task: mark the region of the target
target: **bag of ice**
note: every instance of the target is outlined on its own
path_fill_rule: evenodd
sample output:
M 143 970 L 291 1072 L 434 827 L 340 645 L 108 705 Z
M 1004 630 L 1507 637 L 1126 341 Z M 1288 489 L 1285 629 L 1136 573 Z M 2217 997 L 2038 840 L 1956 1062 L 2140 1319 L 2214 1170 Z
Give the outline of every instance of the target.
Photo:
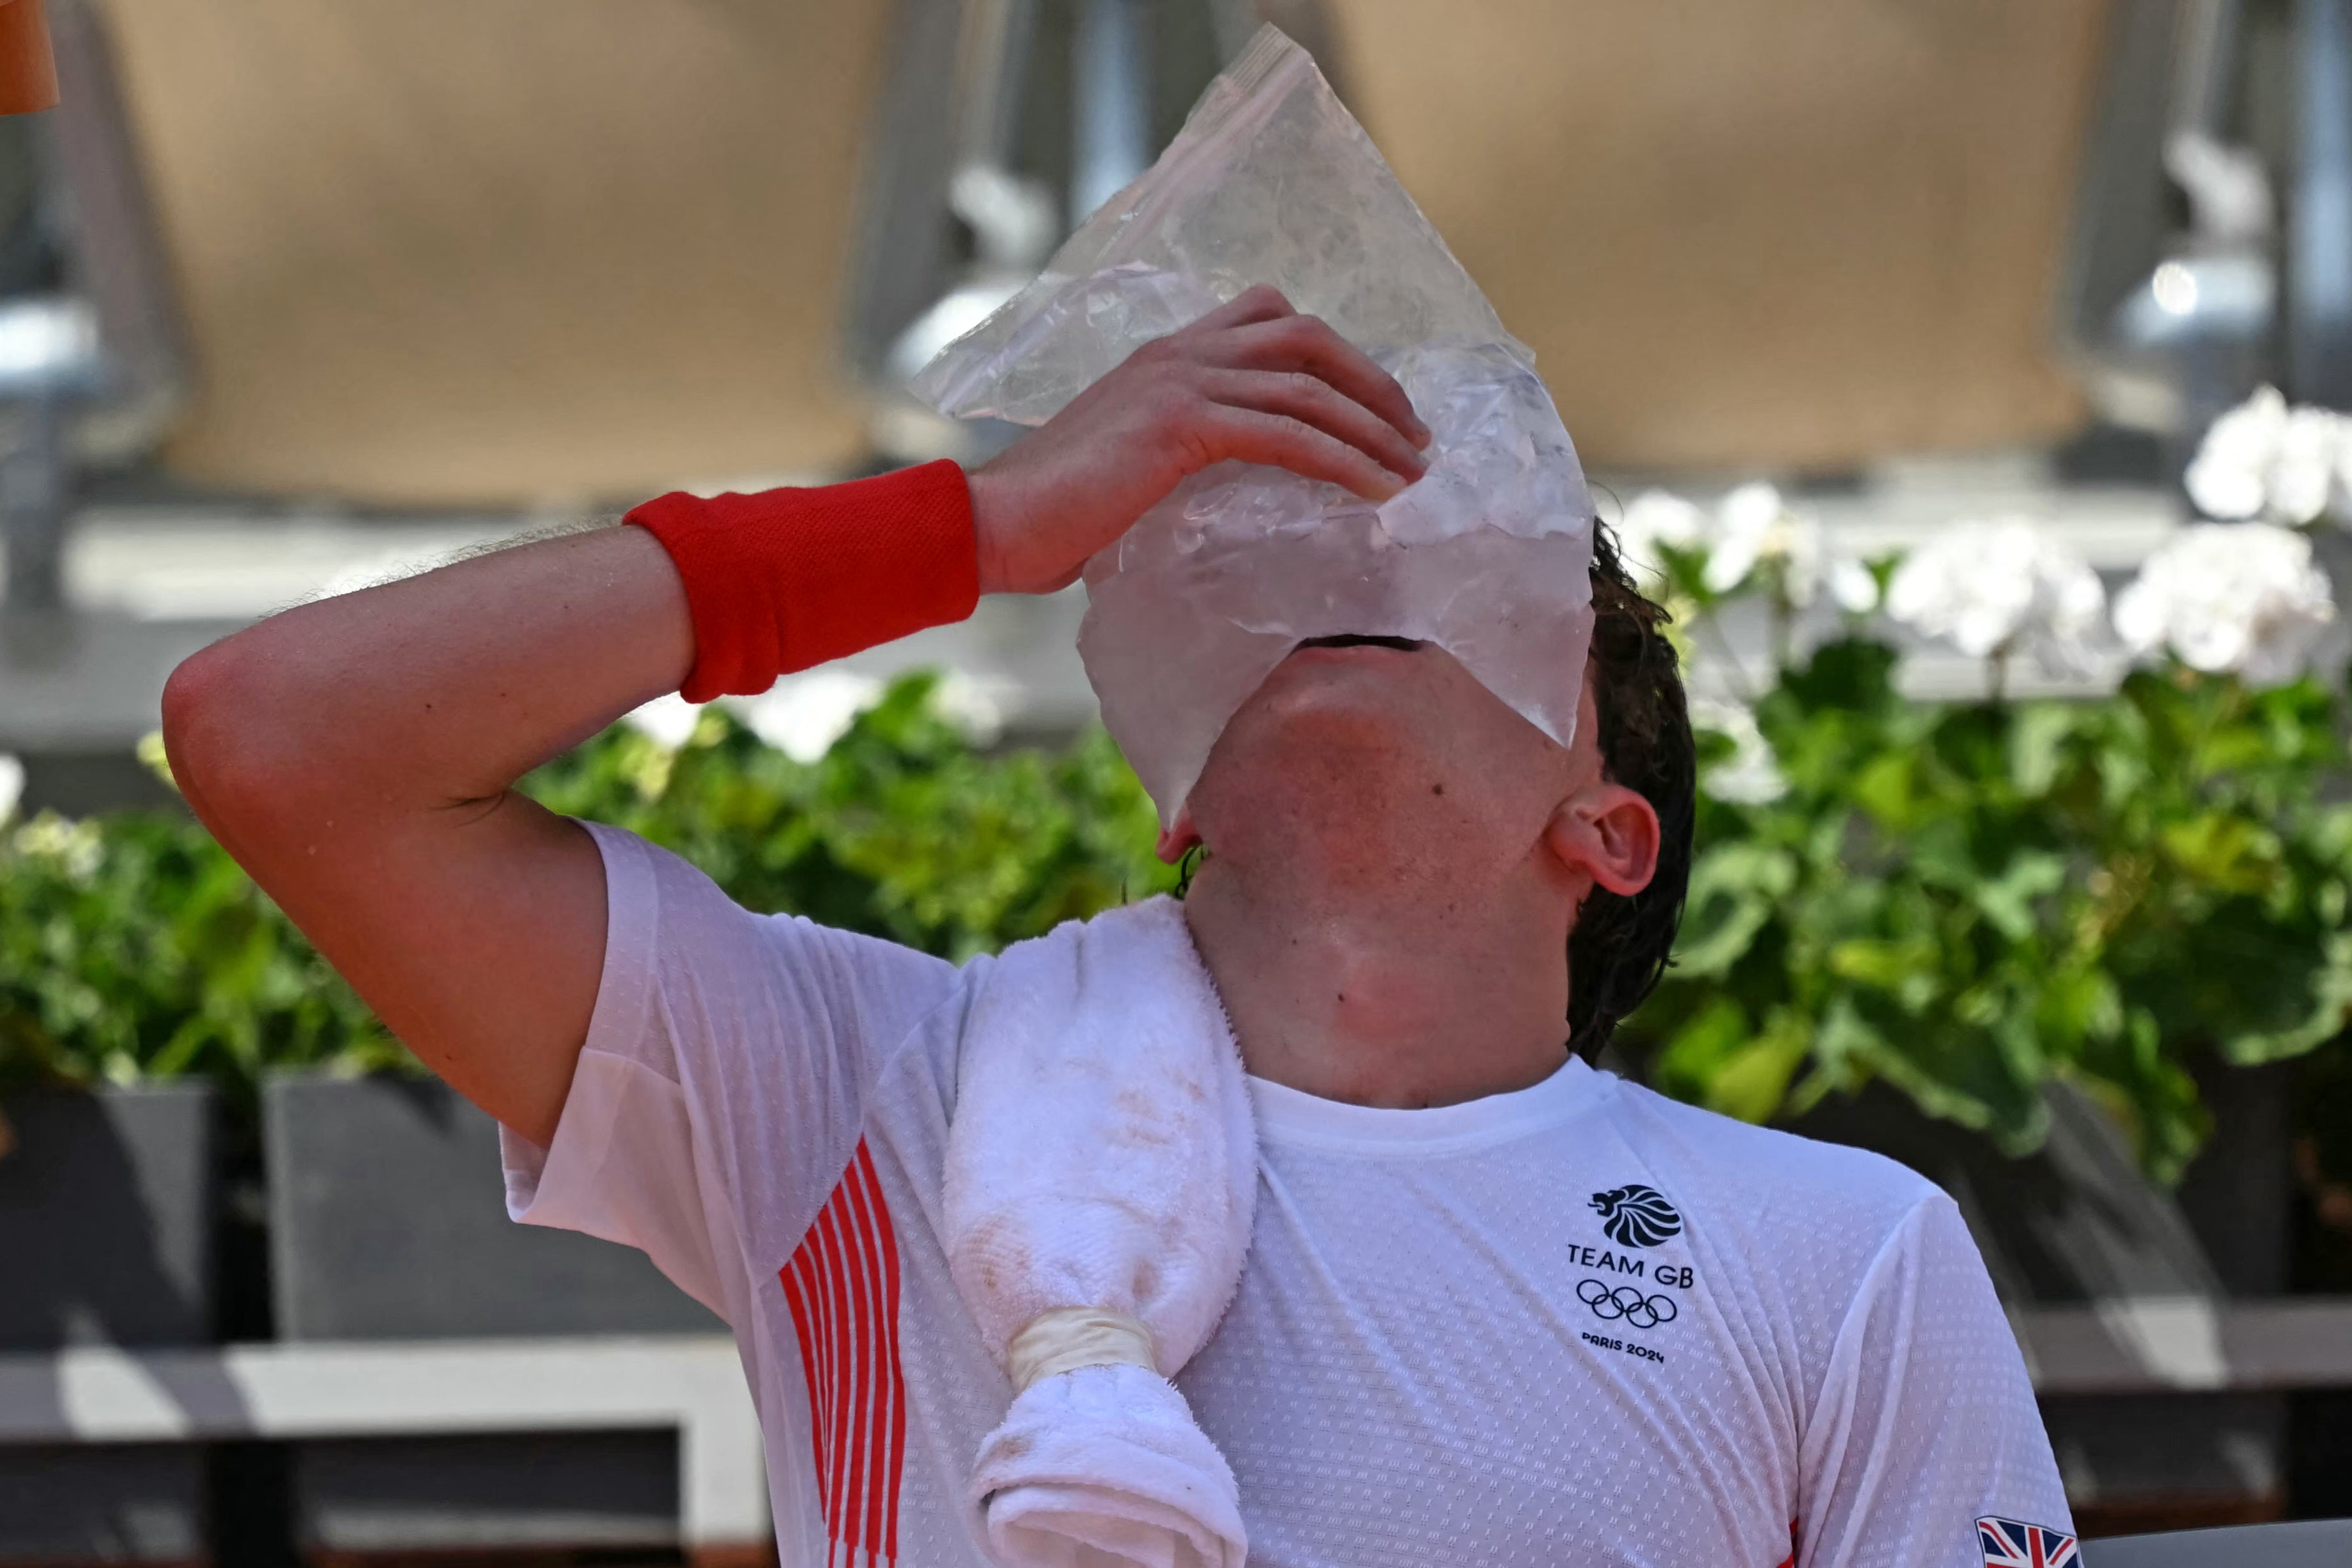
M 1257 282 L 1275 284 L 1299 310 L 1319 315 L 1396 376 L 1435 435 L 1425 476 L 1381 506 L 1276 468 L 1225 463 L 1194 475 L 1088 562 L 1080 652 L 1110 731 L 1171 824 L 1230 717 L 1301 640 L 1349 633 L 1408 637 L 1440 644 L 1507 704 L 1562 745 L 1573 738 L 1589 635 L 1592 505 L 1574 448 L 1533 365 L 1301 47 L 1269 26 L 1206 91 L 1161 159 L 1086 222 L 1032 285 L 930 361 L 913 386 L 940 413 L 1040 424 L 1141 344 L 1174 331 Z

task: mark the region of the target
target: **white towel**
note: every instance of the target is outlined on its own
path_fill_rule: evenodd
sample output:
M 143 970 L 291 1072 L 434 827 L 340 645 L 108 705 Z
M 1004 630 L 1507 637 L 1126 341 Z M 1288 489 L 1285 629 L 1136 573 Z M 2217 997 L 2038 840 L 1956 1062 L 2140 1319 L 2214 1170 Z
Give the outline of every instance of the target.
M 1257 1172 L 1255 1128 L 1243 1064 L 1218 998 L 1175 901 L 1160 896 L 1007 948 L 980 988 L 964 1038 L 944 1184 L 945 1230 L 953 1280 L 992 1353 L 1017 1383 L 1005 1419 L 982 1443 L 968 1489 L 993 1560 L 1005 1568 L 1240 1568 L 1247 1551 L 1234 1475 L 1169 1378 L 1206 1343 L 1233 1298 L 1249 1246 Z

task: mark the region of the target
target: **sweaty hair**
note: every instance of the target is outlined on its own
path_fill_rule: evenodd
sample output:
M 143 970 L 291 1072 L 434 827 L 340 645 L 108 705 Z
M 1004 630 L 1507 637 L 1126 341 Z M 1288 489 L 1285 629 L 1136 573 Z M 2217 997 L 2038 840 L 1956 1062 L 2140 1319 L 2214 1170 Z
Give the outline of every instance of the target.
M 1582 904 L 1569 940 L 1570 1051 L 1589 1059 L 1608 1042 L 1617 1024 L 1649 995 L 1664 974 L 1678 930 L 1687 890 L 1694 833 L 1696 749 L 1676 653 L 1663 632 L 1668 612 L 1643 594 L 1622 561 L 1611 529 L 1596 520 L 1591 576 L 1595 618 L 1588 660 L 1595 691 L 1599 748 L 1608 778 L 1647 799 L 1660 821 L 1660 844 L 1654 873 L 1642 891 L 1624 896 L 1596 887 Z

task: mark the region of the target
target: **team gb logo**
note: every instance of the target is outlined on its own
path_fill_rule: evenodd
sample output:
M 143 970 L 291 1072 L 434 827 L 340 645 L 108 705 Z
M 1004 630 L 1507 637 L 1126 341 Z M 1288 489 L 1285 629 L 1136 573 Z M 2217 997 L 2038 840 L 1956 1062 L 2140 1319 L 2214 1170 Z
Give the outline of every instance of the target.
M 1612 1239 L 1626 1246 L 1654 1247 L 1682 1231 L 1682 1218 L 1660 1192 L 1645 1185 L 1630 1184 L 1591 1195 L 1590 1204 L 1602 1218 L 1604 1232 Z

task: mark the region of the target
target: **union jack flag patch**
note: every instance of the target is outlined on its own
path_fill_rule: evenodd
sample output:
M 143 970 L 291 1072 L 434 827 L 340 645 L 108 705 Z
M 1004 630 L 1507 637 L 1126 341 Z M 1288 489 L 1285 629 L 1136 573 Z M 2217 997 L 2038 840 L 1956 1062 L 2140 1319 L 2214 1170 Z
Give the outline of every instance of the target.
M 1975 1521 L 1986 1568 L 2082 1568 L 2075 1536 L 2044 1527 L 1996 1517 L 1985 1517 Z

